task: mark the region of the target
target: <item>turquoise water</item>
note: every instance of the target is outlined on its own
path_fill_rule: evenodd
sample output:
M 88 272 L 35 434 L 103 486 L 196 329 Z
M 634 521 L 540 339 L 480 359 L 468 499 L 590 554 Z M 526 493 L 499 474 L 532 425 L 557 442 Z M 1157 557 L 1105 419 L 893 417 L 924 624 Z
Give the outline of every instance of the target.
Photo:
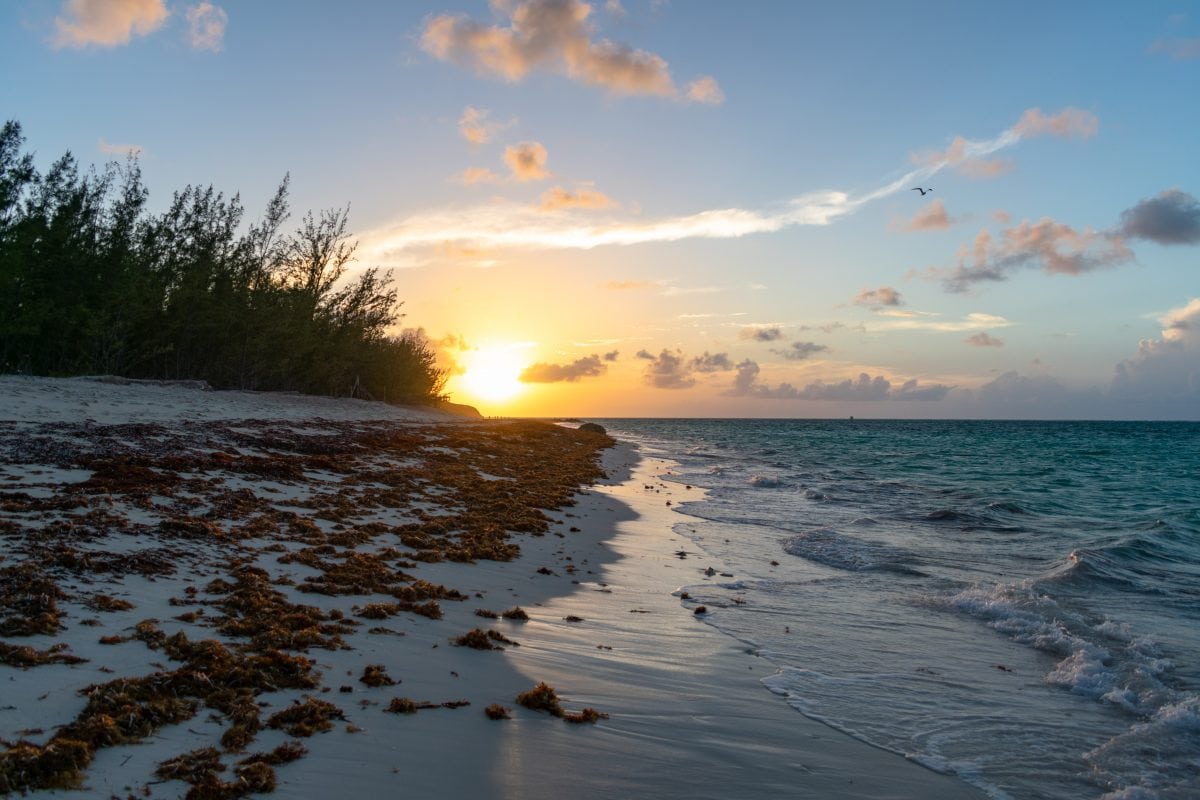
M 677 529 L 695 541 L 696 581 L 680 588 L 710 610 L 706 621 L 745 642 L 779 668 L 766 684 L 801 713 L 938 770 L 954 773 L 997 798 L 1195 798 L 1200 789 L 1200 424 L 938 421 L 599 420 L 611 433 L 680 464 L 668 480 L 709 490 L 706 501 L 683 503 Z

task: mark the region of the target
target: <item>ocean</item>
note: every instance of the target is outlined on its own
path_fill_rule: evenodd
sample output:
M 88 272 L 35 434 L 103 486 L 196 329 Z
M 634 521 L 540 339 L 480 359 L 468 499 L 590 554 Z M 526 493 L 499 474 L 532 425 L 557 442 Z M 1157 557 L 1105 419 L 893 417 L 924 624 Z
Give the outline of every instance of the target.
M 695 543 L 686 557 L 716 570 L 679 589 L 689 606 L 706 605 L 708 622 L 777 667 L 764 686 L 805 716 L 978 786 L 993 798 L 1200 798 L 1200 423 L 820 420 L 599 420 L 612 434 L 679 465 L 663 479 L 707 493 L 704 499 L 679 504 L 677 530 Z

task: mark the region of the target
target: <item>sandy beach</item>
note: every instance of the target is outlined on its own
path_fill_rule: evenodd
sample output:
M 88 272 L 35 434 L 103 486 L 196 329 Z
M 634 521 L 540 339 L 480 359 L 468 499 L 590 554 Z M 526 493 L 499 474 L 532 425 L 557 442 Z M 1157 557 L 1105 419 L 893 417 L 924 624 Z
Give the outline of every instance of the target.
M 772 666 L 700 620 L 678 586 L 735 577 L 671 530 L 683 518 L 671 506 L 699 493 L 658 479 L 672 467 L 601 435 L 541 423 L 468 421 L 443 412 L 313 397 L 206 391 L 196 385 L 0 377 L 0 724 L 0 792 L 96 797 L 372 796 L 537 798 L 698 797 L 954 798 L 977 796 L 969 786 L 807 720 L 762 686 Z M 526 709 L 516 699 L 544 682 L 555 689 L 562 711 Z

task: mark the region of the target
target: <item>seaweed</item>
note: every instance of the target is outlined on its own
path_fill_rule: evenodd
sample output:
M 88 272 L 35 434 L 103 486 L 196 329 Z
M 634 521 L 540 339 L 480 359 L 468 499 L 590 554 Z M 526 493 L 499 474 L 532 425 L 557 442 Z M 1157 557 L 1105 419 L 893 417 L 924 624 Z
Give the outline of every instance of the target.
M 295 701 L 291 706 L 272 715 L 267 722 L 268 728 L 281 729 L 293 736 L 308 737 L 318 732 L 324 732 L 332 729 L 331 719 L 345 720 L 344 713 L 334 704 L 311 697 L 306 697 L 301 701 Z
M 512 719 L 510 709 L 497 703 L 494 703 L 487 706 L 484 710 L 486 716 L 492 720 Z
M 87 659 L 68 653 L 62 652 L 67 649 L 67 644 L 57 644 L 41 652 L 30 646 L 14 646 L 0 640 L 0 664 L 24 668 L 58 663 L 63 664 L 72 664 L 85 663 Z
M 370 687 L 390 686 L 395 685 L 397 681 L 388 676 L 384 665 L 369 665 L 364 668 L 363 675 L 359 678 L 360 682 Z
M 564 713 L 555 689 L 544 682 L 540 682 L 534 688 L 516 696 L 516 702 L 522 706 L 537 711 L 545 711 L 553 716 L 562 717 Z
M 519 647 L 519 644 L 495 630 L 485 630 L 478 628 L 474 628 L 466 633 L 451 640 L 455 646 L 462 646 L 480 650 L 504 650 L 502 644 L 507 644 Z

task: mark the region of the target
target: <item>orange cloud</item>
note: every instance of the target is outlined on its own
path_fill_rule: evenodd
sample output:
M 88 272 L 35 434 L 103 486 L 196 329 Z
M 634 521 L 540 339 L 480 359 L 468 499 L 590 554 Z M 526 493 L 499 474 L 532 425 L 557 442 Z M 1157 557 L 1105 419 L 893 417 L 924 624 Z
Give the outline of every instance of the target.
M 542 68 L 560 73 L 582 83 L 601 87 L 618 94 L 658 96 L 704 103 L 719 103 L 724 97 L 714 79 L 702 76 L 682 91 L 674 84 L 667 62 L 658 55 L 609 40 L 595 40 L 589 18 L 592 7 L 581 0 L 528 0 L 519 3 L 495 2 L 492 9 L 508 15 L 509 25 L 485 25 L 462 15 L 438 15 L 428 21 L 422 34 L 421 47 L 436 58 L 472 68 L 481 74 L 517 83 L 535 69 Z
M 456 175 L 451 179 L 456 182 L 469 185 L 480 183 L 493 183 L 501 181 L 501 176 L 487 168 L 477 167 L 469 167 Z
M 218 52 L 222 49 L 223 39 L 228 20 L 228 16 L 224 9 L 205 1 L 187 9 L 185 15 L 189 26 L 188 37 L 192 49 Z
M 984 179 L 995 177 L 1012 169 L 1011 161 L 1000 158 L 987 159 L 976 156 L 972 151 L 973 143 L 961 136 L 956 136 L 944 151 L 929 151 L 912 155 L 912 159 L 914 163 L 930 166 L 936 165 L 953 167 L 961 174 L 971 178 Z
M 511 171 L 513 179 L 523 182 L 545 179 L 551 175 L 546 166 L 548 155 L 545 147 L 537 142 L 524 142 L 506 147 L 503 158 Z
M 919 212 L 903 227 L 908 231 L 946 230 L 955 222 L 946 212 L 943 200 L 935 200 Z
M 1038 108 L 1027 109 L 1013 129 L 1016 134 L 1024 138 L 1046 135 L 1051 135 L 1067 138 L 1078 138 L 1085 139 L 1095 135 L 1098 129 L 1098 118 L 1093 114 L 1084 110 L 1068 106 L 1058 113 L 1047 116 Z
M 134 35 L 145 36 L 156 30 L 166 21 L 169 12 L 162 0 L 68 0 L 63 8 L 63 14 L 55 18 L 56 33 L 52 40 L 53 47 L 85 48 L 90 45 L 113 47 L 128 43 Z
M 540 206 L 542 210 L 549 211 L 572 208 L 595 209 L 612 207 L 616 204 L 608 197 L 597 190 L 584 186 L 573 192 L 556 185 L 542 194 Z
M 477 146 L 487 143 L 498 132 L 515 124 L 515 118 L 506 123 L 499 123 L 488 120 L 490 111 L 483 109 L 478 109 L 471 106 L 466 106 L 458 122 L 459 133 L 471 144 Z

